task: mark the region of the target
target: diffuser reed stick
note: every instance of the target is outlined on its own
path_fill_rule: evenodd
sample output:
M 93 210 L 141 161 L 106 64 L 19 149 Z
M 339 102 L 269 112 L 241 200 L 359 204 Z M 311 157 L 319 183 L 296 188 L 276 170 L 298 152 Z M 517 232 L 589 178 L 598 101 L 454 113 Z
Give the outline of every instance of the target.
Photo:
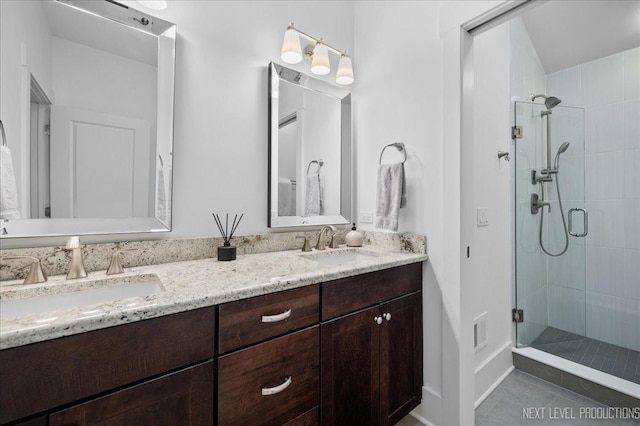
M 229 230 L 229 213 L 226 214 L 225 227 L 223 228 L 221 220 L 219 214 L 212 213 L 214 219 L 224 241 L 224 246 L 230 246 L 230 241 L 238 226 L 244 215 L 243 213 L 238 219 L 237 213 L 235 216 L 232 223 L 230 233 Z

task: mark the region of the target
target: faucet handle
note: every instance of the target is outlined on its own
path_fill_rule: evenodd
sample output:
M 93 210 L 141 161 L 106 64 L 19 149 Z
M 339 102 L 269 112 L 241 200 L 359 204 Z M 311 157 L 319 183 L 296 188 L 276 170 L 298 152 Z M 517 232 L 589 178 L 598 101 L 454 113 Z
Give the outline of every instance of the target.
M 329 246 L 331 248 L 337 248 L 339 247 L 338 242 L 337 234 L 334 232 L 331 237 L 330 243 Z
M 312 250 L 308 237 L 304 235 L 299 235 L 295 237 L 297 238 L 303 238 L 304 240 L 304 242 L 302 247 L 302 251 L 304 252 L 308 252 L 312 251 Z
M 8 256 L 3 258 L 3 260 L 18 260 L 27 259 L 31 260 L 31 263 L 29 271 L 23 283 L 24 284 L 34 284 L 46 282 L 47 278 L 42 269 L 41 259 L 31 256 Z
M 124 269 L 121 263 L 120 256 L 121 253 L 127 251 L 137 251 L 137 248 L 126 248 L 117 250 L 113 253 L 111 257 L 111 261 L 106 273 L 107 275 L 120 274 L 124 272 Z

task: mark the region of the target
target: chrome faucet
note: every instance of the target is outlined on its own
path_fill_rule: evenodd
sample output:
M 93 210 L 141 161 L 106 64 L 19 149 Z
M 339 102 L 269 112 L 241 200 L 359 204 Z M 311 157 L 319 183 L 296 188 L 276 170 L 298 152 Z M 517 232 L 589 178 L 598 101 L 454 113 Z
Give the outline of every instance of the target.
M 337 248 L 337 240 L 334 238 L 337 232 L 337 230 L 334 226 L 330 225 L 324 225 L 319 232 L 318 239 L 315 249 L 318 250 L 325 250 L 326 246 L 325 241 L 323 237 L 330 229 L 332 232 L 331 237 L 330 248 Z
M 72 256 L 71 263 L 66 279 L 72 279 L 83 278 L 87 276 L 83 260 L 82 253 L 82 247 L 80 244 L 80 240 L 78 236 L 73 236 L 68 239 L 65 249 L 72 252 Z

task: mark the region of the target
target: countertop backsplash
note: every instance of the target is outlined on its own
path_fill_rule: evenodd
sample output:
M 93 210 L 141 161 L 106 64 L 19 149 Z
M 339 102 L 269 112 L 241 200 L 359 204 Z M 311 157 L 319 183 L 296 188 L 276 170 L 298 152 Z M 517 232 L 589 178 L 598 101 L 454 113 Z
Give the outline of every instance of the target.
M 224 243 L 221 237 L 208 238 L 178 239 L 92 244 L 83 245 L 83 252 L 85 268 L 88 272 L 104 270 L 108 268 L 112 254 L 116 249 L 135 248 L 139 251 L 123 253 L 122 257 L 124 268 L 212 258 L 216 257 L 217 247 Z M 238 255 L 300 249 L 303 241 L 296 236 L 305 235 L 314 246 L 316 242 L 318 231 L 290 232 L 234 236 L 233 243 L 237 248 Z M 40 258 L 44 272 L 48 276 L 67 274 L 72 254 L 60 246 L 44 247 L 0 250 L 0 257 L 24 255 Z M 361 231 L 364 235 L 364 246 L 370 245 L 383 247 L 389 250 L 407 253 L 426 253 L 426 238 L 420 235 L 370 231 Z M 30 265 L 28 261 L 3 261 L 0 265 L 0 281 L 23 279 L 28 272 Z M 344 244 L 344 237 L 348 230 L 340 230 L 338 234 L 339 244 Z

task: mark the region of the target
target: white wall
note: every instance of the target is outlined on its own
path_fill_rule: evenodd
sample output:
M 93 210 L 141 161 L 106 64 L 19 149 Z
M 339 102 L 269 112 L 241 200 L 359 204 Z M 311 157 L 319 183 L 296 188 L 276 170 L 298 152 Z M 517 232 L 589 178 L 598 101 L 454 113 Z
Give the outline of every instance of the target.
M 510 26 L 507 22 L 474 38 L 474 161 L 474 195 L 476 208 L 486 208 L 489 222 L 488 226 L 475 227 L 472 250 L 476 271 L 473 284 L 472 311 L 473 319 L 486 314 L 486 327 L 487 345 L 475 353 L 475 401 L 479 400 L 512 365 L 511 352 L 511 325 L 509 321 L 511 302 L 511 202 L 510 198 L 511 178 L 510 168 L 513 163 L 497 157 L 497 151 L 511 151 L 510 120 Z
M 157 67 L 129 59 L 54 36 L 53 39 L 52 82 L 56 100 L 55 105 L 71 107 L 114 115 L 143 119 L 151 123 L 151 140 L 155 140 L 155 132 L 157 84 Z
M 52 92 L 51 33 L 41 2 L 3 1 L 0 4 L 0 49 L 2 53 L 0 64 L 1 83 L 0 92 L 0 118 L 4 124 L 8 146 L 11 151 L 18 193 L 22 195 L 18 200 L 22 218 L 29 216 L 29 148 L 30 74 L 32 74 L 52 101 L 56 100 Z

